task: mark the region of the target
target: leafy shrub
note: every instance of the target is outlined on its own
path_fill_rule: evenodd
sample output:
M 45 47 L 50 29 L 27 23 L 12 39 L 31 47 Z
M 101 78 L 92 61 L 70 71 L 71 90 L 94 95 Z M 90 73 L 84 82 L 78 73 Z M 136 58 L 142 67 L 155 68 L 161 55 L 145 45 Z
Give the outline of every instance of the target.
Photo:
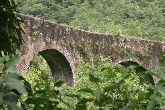
M 122 66 L 121 65 L 115 68 L 109 68 L 110 64 L 107 60 L 106 62 L 94 62 L 97 63 L 92 65 L 90 64 L 85 64 L 81 65 L 80 72 L 81 78 L 80 76 L 80 81 L 78 85 L 78 94 L 87 102 L 82 106 L 91 109 L 100 109 L 104 110 L 115 109 L 131 109 L 129 110 L 136 109 L 143 109 L 147 106 L 147 102 L 150 99 L 146 96 L 149 94 L 148 88 L 149 90 L 149 85 L 140 83 L 140 75 L 136 74 L 134 70 L 130 68 L 126 68 Z M 82 73 L 87 73 L 85 74 Z
M 10 110 L 17 110 L 25 107 L 25 104 L 22 98 L 23 94 L 26 94 L 28 92 L 29 84 L 24 78 L 16 73 L 15 69 L 15 65 L 16 65 L 18 60 L 18 56 L 14 55 L 16 56 L 8 56 L 0 57 L 0 65 L 3 66 L 2 73 L 0 73 L 0 109 L 8 108 Z
M 103 61 L 105 62 L 94 61 L 96 62 L 92 64 L 90 63 L 86 63 L 82 61 L 78 69 L 78 74 L 79 78 L 78 82 L 76 86 L 72 88 L 67 86 L 65 83 L 63 86 L 61 81 L 55 83 L 47 67 L 45 62 L 41 65 L 39 70 L 32 66 L 33 69 L 28 73 L 26 77 L 27 77 L 29 82 L 31 82 L 33 78 L 38 78 L 31 84 L 36 86 L 33 86 L 34 94 L 36 93 L 35 97 L 38 96 L 43 99 L 46 97 L 45 100 L 40 101 L 43 107 L 48 108 L 48 107 L 56 109 L 77 110 L 106 110 L 112 109 L 139 110 L 147 109 L 149 110 L 154 109 L 158 109 L 163 110 L 164 104 L 164 86 L 161 80 L 154 85 L 146 83 L 141 83 L 141 77 L 143 77 L 143 74 L 137 74 L 133 68 L 134 67 L 126 68 L 120 65 L 114 68 L 109 67 L 110 64 L 108 60 Z M 56 85 L 56 83 L 60 85 L 54 88 L 52 85 Z M 54 107 L 49 105 L 54 103 L 55 105 Z M 37 62 L 33 62 L 33 64 L 37 64 Z M 46 105 L 46 101 L 50 102 Z M 29 73 L 30 77 L 28 77 Z

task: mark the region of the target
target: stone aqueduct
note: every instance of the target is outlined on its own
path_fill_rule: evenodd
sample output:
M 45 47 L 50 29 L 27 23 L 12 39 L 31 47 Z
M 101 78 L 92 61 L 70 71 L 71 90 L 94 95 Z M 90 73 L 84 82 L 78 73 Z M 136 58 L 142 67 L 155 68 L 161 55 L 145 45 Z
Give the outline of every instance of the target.
M 24 26 L 25 32 L 24 37 L 25 41 L 22 47 L 21 52 L 21 58 L 19 64 L 17 65 L 17 69 L 21 74 L 27 70 L 31 60 L 33 59 L 34 55 L 38 54 L 42 55 L 47 62 L 53 74 L 58 78 L 65 80 L 69 85 L 73 85 L 76 79 L 76 71 L 79 59 L 82 57 L 90 61 L 92 61 L 96 55 L 101 59 L 108 57 L 112 60 L 112 66 L 122 62 L 126 62 L 130 61 L 139 63 L 143 64 L 144 67 L 149 69 L 154 67 L 160 64 L 159 57 L 165 53 L 165 43 L 162 43 L 145 40 L 125 37 L 116 36 L 103 34 L 93 33 L 81 30 L 75 29 L 61 25 L 48 21 L 21 14 L 20 16 L 24 19 Z

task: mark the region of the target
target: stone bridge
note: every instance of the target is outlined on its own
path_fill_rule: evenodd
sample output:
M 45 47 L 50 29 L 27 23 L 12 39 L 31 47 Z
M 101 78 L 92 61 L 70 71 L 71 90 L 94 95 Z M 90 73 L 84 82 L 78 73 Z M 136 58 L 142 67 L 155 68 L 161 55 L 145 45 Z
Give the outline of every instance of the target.
M 57 78 L 63 79 L 65 81 L 70 85 L 73 85 L 76 79 L 76 71 L 78 63 L 80 58 L 84 58 L 88 61 L 93 61 L 96 56 L 101 59 L 106 58 L 110 58 L 112 66 L 121 63 L 131 63 L 131 62 L 135 63 L 142 64 L 144 68 L 148 69 L 153 68 L 161 63 L 158 58 L 165 53 L 165 43 L 151 41 L 139 39 L 124 37 L 119 36 L 109 35 L 98 33 L 93 33 L 81 30 L 75 29 L 62 25 L 57 24 L 52 22 L 41 19 L 35 18 L 31 16 L 20 14 L 20 15 L 24 20 L 24 26 L 25 32 L 24 37 L 25 41 L 22 47 L 21 52 L 22 56 L 20 62 L 17 67 L 17 69 L 21 74 L 27 70 L 30 63 L 35 55 L 40 54 L 47 62 L 51 70 L 53 75 Z

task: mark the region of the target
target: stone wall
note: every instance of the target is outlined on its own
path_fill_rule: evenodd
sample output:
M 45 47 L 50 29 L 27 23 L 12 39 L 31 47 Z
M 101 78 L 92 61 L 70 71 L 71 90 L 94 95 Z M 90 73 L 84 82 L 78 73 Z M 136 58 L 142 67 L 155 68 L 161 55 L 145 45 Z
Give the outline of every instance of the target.
M 64 79 L 69 84 L 73 84 L 76 80 L 76 71 L 79 59 L 79 58 L 83 58 L 89 61 L 93 61 L 94 57 L 98 57 L 101 59 L 109 57 L 112 62 L 112 66 L 122 62 L 133 61 L 141 64 L 148 69 L 153 68 L 161 63 L 158 58 L 165 53 L 165 43 L 156 42 L 152 41 L 145 40 L 126 37 L 116 36 L 97 33 L 86 32 L 86 31 L 75 29 L 54 23 L 53 22 L 35 18 L 31 16 L 25 15 L 19 14 L 25 21 L 24 27 L 25 31 L 24 37 L 25 41 L 22 47 L 21 52 L 22 56 L 19 65 L 17 66 L 17 70 L 22 73 L 28 69 L 29 64 L 35 54 L 41 54 L 47 61 L 49 65 L 52 72 L 58 69 L 58 63 L 60 64 L 59 68 L 63 68 L 64 70 L 59 72 L 57 76 L 55 73 L 56 78 L 58 75 L 60 79 Z M 55 51 L 49 51 L 53 49 Z

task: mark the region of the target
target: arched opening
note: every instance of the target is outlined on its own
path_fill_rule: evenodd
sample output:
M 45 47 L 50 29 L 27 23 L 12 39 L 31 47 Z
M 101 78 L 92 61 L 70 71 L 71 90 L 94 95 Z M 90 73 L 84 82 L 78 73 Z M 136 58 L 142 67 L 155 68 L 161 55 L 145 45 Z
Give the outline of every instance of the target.
M 135 72 L 141 76 L 140 79 L 141 82 L 143 83 L 143 82 L 152 84 L 153 86 L 155 82 L 154 81 L 153 76 L 152 78 L 151 74 L 148 73 L 146 68 L 145 68 L 141 65 L 135 62 L 131 61 L 128 61 L 124 62 L 118 63 L 126 67 L 131 67 L 132 66 L 134 68 Z
M 71 68 L 69 63 L 64 55 L 56 50 L 52 49 L 46 49 L 48 50 L 41 51 L 39 54 L 45 59 L 49 66 L 53 76 L 55 79 L 59 79 L 64 81 L 65 82 L 69 85 L 71 85 L 69 86 L 73 85 L 73 76 Z
M 31 65 L 37 62 L 38 63 L 40 63 L 37 65 L 41 65 L 43 64 L 45 66 L 44 69 L 47 65 L 47 69 L 49 69 L 49 72 L 52 73 L 53 78 L 57 80 L 60 79 L 58 80 L 63 80 L 65 82 L 70 86 L 74 85 L 73 84 L 73 76 L 71 67 L 69 63 L 64 55 L 58 51 L 53 49 L 48 49 L 40 52 L 39 53 L 37 56 L 38 57 L 38 61 L 32 61 L 37 59 L 36 58 L 35 56 L 31 62 Z

